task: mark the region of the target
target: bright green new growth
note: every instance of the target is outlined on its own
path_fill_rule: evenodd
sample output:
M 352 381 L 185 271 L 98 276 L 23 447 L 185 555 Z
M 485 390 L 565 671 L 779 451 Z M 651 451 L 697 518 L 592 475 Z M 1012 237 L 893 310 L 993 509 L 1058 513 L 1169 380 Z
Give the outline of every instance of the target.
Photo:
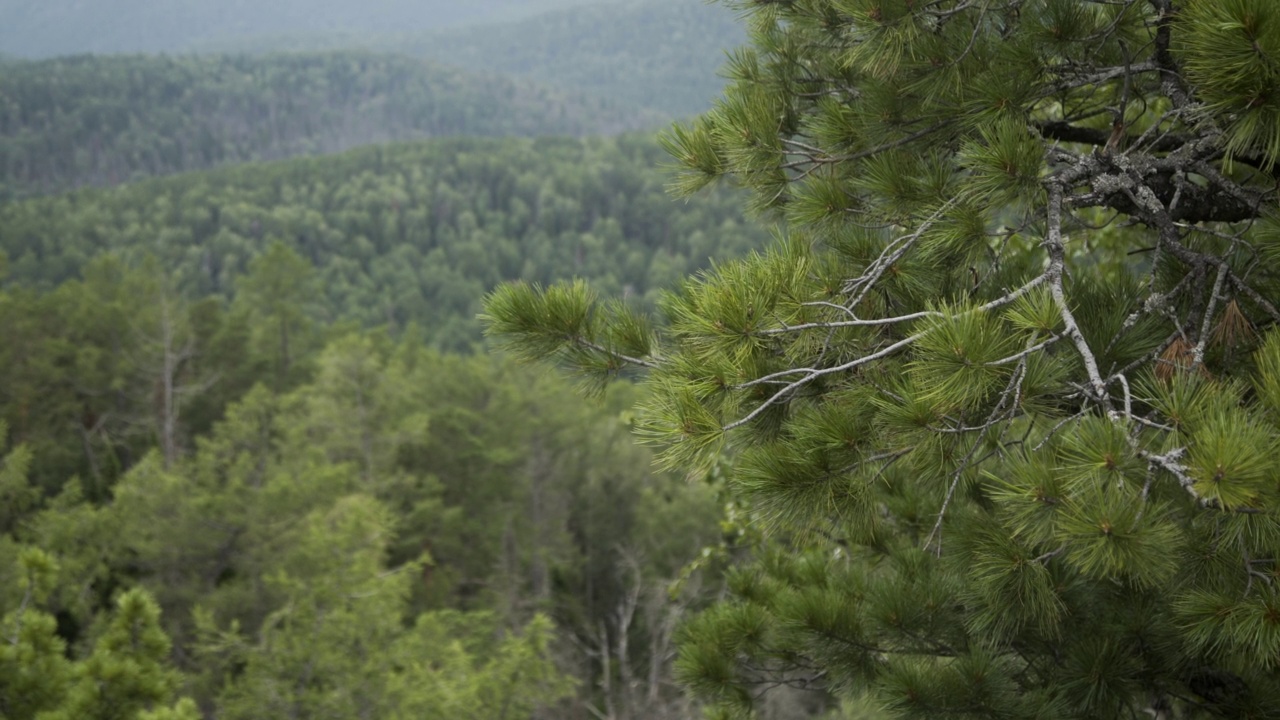
M 716 109 L 665 138 L 681 168 L 672 187 L 687 194 L 725 177 L 748 188 L 751 206 L 780 221 L 786 231 L 769 251 L 717 267 L 668 294 L 654 337 L 623 352 L 608 317 L 585 285 L 501 288 L 487 303 L 489 330 L 528 356 L 556 358 L 597 377 L 631 364 L 646 372 L 652 393 L 639 426 L 670 466 L 691 468 L 728 454 L 736 468 L 730 483 L 770 534 L 763 556 L 730 579 L 734 594 L 687 626 L 678 666 L 685 683 L 719 717 L 749 717 L 761 692 L 780 683 L 818 688 L 853 699 L 867 692 L 900 716 L 1013 718 L 1280 717 L 1280 466 L 1280 331 L 1276 161 L 1280 146 L 1280 6 L 1268 0 L 739 0 L 753 45 L 730 56 L 731 86 Z
M 159 623 L 159 607 L 143 589 L 132 590 L 121 595 L 110 618 L 88 657 L 75 663 L 66 657 L 65 642 L 58 636 L 56 618 L 40 609 L 59 570 L 55 560 L 39 548 L 24 548 L 19 555 L 22 601 L 17 609 L 7 614 L 0 625 L 0 716 L 9 720 L 196 720 L 200 713 L 188 698 L 169 706 L 178 684 L 180 674 L 166 666 L 171 643 Z

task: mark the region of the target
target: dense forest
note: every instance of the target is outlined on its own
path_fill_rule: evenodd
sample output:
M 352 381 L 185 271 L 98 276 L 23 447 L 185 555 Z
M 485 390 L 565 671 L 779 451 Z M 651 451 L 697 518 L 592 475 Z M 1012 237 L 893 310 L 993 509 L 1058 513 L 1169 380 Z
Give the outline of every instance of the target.
M 635 393 L 613 394 L 603 405 L 585 406 L 566 386 L 482 356 L 450 357 L 426 349 L 411 332 L 396 342 L 383 333 L 346 332 L 298 353 L 307 370 L 277 387 L 250 339 L 271 319 L 219 314 L 216 305 L 184 303 L 147 274 L 106 261 L 49 300 L 77 329 L 59 325 L 40 346 L 5 344 L 5 407 L 20 410 L 9 453 L 0 455 L 0 605 L 6 642 L 0 649 L 0 698 L 10 719 L 55 709 L 61 717 L 129 717 L 183 694 L 215 717 L 500 717 L 526 717 L 539 707 L 569 712 L 597 702 L 653 714 L 683 703 L 671 686 L 667 660 L 677 619 L 704 594 L 688 583 L 672 602 L 667 589 L 701 547 L 715 544 L 717 502 L 711 486 L 651 473 L 646 453 L 632 445 L 620 413 Z M 36 481 L 50 455 L 82 448 L 94 470 L 49 486 Z M 5 322 L 49 320 L 22 296 L 0 295 Z M 61 448 L 39 444 L 35 414 L 51 425 L 84 433 L 84 446 L 65 437 Z M 31 405 L 9 393 L 73 387 L 77 398 L 40 397 Z M 635 670 L 627 685 L 607 686 L 618 663 Z M 177 705 L 174 717 L 196 717 L 193 705 Z M 169 427 L 200 432 L 173 442 Z
M 315 720 L 455 718 L 478 720 L 1280 720 L 1280 5 L 1273 0 L 725 0 L 717 11 L 683 0 L 570 6 L 571 0 L 279 0 L 0 1 L 0 720 Z M 624 130 L 704 109 L 722 51 L 726 84 L 711 109 L 654 137 Z M 94 56 L 93 52 L 209 52 L 239 54 Z M 566 377 L 523 364 L 550 360 Z
M 569 277 L 587 277 L 601 290 L 651 305 L 657 290 L 706 265 L 711 257 L 738 255 L 761 244 L 765 231 L 744 221 L 739 201 L 729 192 L 678 204 L 665 195 L 661 148 L 647 136 L 585 139 L 461 139 L 365 148 L 334 156 L 252 165 L 0 205 L 0 252 L 8 257 L 9 284 L 48 289 L 80 276 L 87 262 L 109 250 L 133 265 L 150 255 L 190 296 L 232 298 L 256 260 L 277 242 L 306 260 L 319 290 L 307 310 L 324 323 L 347 318 L 365 326 L 419 324 L 437 346 L 459 349 L 480 339 L 475 317 L 481 295 L 501 281 L 519 279 L 542 283 Z
M 0 49 L 16 55 L 34 57 L 91 52 L 169 52 L 187 50 L 200 43 L 229 38 L 358 30 L 364 32 L 386 32 L 433 29 L 522 17 L 561 7 L 586 4 L 581 0 L 419 0 L 277 0 L 268 3 L 245 0 L 222 0 L 216 3 L 199 0 L 168 0 L 160 4 L 143 0 L 98 0 L 90 4 L 72 0 L 0 1 Z
M 502 281 L 584 278 L 641 306 L 653 305 L 657 289 L 719 257 L 741 254 L 763 242 L 730 192 L 676 204 L 665 195 L 661 148 L 647 135 L 589 139 L 448 139 L 359 149 L 338 155 L 231 167 L 0 205 L 0 447 L 0 630 L 17 641 L 0 647 L 0 698 L 23 699 L 6 717 L 95 717 L 105 701 L 129 718 L 356 717 L 688 717 L 692 709 L 672 681 L 674 644 L 681 617 L 716 596 L 719 580 L 707 572 L 739 541 L 717 521 L 725 510 L 718 480 L 659 473 L 629 435 L 637 389 L 624 383 L 587 402 L 567 383 L 480 353 L 476 316 L 481 295 Z
M 565 2 L 326 2 L 213 5 L 205 2 L 72 4 L 0 1 L 0 392 L 0 718 L 7 720 L 228 720 L 266 717 L 683 720 L 701 712 L 677 684 L 677 646 L 685 621 L 726 593 L 723 570 L 754 550 L 760 538 L 742 520 L 747 509 L 725 492 L 728 464 L 693 473 L 661 471 L 633 436 L 642 388 L 620 369 L 611 385 L 557 378 L 497 354 L 481 330 L 482 297 L 509 282 L 576 282 L 616 297 L 613 312 L 656 309 L 677 295 L 680 278 L 763 246 L 770 232 L 745 218 L 739 194 L 729 189 L 678 202 L 667 194 L 669 157 L 649 131 L 669 117 L 702 111 L 721 85 L 713 70 L 738 36 L 726 13 L 682 0 L 590 7 L 519 20 Z M 769 718 L 810 718 L 831 710 L 827 694 L 795 689 L 773 702 Z M 84 55 L 108 50 L 179 51 L 202 47 L 234 52 L 202 55 Z M 473 33 L 462 24 L 502 20 Z
M 0 199 L 93 184 L 107 184 L 231 163 L 340 151 L 373 143 L 448 135 L 585 135 L 654 126 L 662 116 L 568 91 L 548 89 L 530 82 L 456 69 L 406 57 L 346 51 L 258 56 L 153 57 L 143 56 L 96 57 L 84 56 L 11 64 L 0 77 Z

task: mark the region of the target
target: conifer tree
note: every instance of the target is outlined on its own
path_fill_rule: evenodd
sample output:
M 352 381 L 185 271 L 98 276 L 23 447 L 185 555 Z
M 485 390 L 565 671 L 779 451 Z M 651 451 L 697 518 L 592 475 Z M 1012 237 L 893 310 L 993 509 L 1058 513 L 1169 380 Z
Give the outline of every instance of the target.
M 56 621 L 53 616 L 40 610 L 37 605 L 46 598 L 57 571 L 56 562 L 46 553 L 34 548 L 22 548 L 14 565 L 19 574 L 18 590 L 22 593 L 16 607 L 6 607 L 0 627 L 3 637 L 0 641 L 0 717 L 9 720 L 30 720 L 42 711 L 55 708 L 66 694 L 71 680 L 71 663 L 65 658 L 65 642 L 56 635 Z
M 251 642 L 238 627 L 220 631 L 208 611 L 197 614 L 205 638 L 200 651 L 235 669 L 218 699 L 219 717 L 230 720 L 281 717 L 312 719 L 343 718 L 523 718 L 570 695 L 574 683 L 557 668 L 549 647 L 555 629 L 544 616 L 536 615 L 518 635 L 501 633 L 491 614 L 438 611 L 419 614 L 409 630 L 405 622 L 410 587 L 420 576 L 418 562 L 387 570 L 383 561 L 392 521 L 385 507 L 366 495 L 353 495 L 338 500 L 331 508 L 314 511 L 305 519 L 295 547 L 286 550 L 285 568 L 265 581 L 278 587 L 288 600 L 265 621 Z
M 275 390 L 282 391 L 289 385 L 301 349 L 305 349 L 311 327 L 307 305 L 314 299 L 313 269 L 306 259 L 282 241 L 274 240 L 261 255 L 249 263 L 249 272 L 239 283 L 239 300 L 257 321 L 255 342 L 263 348 L 262 354 L 273 357 L 275 369 Z
M 151 713 L 155 716 L 186 719 L 195 717 L 189 700 L 167 709 L 163 706 L 171 699 L 181 675 L 167 664 L 170 647 L 169 639 L 160 626 L 160 611 L 154 600 L 144 590 L 134 589 L 121 595 L 116 604 L 115 612 L 103 634 L 96 641 L 92 654 L 74 666 L 71 686 L 55 711 L 39 715 L 40 720 L 131 720 Z
M 749 716 L 760 692 L 784 682 L 856 697 L 867 691 L 901 717 L 1084 718 L 1280 716 L 1280 330 L 1280 221 L 1276 220 L 1280 148 L 1280 3 L 1259 0 L 733 0 L 751 29 L 751 44 L 729 58 L 730 87 L 712 112 L 667 133 L 681 194 L 724 178 L 748 188 L 751 206 L 780 223 L 779 238 L 768 250 L 689 279 L 665 297 L 660 322 L 594 296 L 584 284 L 502 286 L 487 301 L 489 329 L 526 357 L 564 360 L 594 383 L 636 368 L 652 390 L 638 426 L 671 467 L 697 468 L 726 455 L 735 466 L 730 484 L 771 540 L 755 562 L 730 573 L 733 595 L 687 625 L 678 664 L 686 685 L 721 717 Z

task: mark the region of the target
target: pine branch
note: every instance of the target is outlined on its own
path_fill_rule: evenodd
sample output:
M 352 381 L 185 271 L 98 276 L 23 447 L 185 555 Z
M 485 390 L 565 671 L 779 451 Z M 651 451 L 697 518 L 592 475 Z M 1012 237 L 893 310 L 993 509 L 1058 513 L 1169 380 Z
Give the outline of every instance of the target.
M 607 348 L 589 340 L 582 336 L 565 337 L 566 342 L 600 353 L 625 363 L 648 369 L 660 369 L 662 366 L 660 357 L 656 357 L 651 361 L 629 356 Z
M 781 370 L 734 386 L 738 390 L 745 389 L 764 384 L 772 384 L 794 375 L 804 375 L 799 379 L 791 381 L 741 419 L 724 426 L 722 430 L 729 431 L 752 421 L 767 409 L 801 387 L 823 376 L 848 371 L 877 360 L 890 356 L 914 343 L 926 334 L 927 330 L 908 337 L 869 355 L 863 356 L 843 364 L 827 368 L 806 367 Z M 988 312 L 1012 303 L 1046 282 L 1050 281 L 1050 275 L 1046 272 L 1016 289 L 963 314 Z M 931 311 L 920 317 L 947 317 L 941 313 Z M 820 324 L 814 327 L 822 328 L 839 327 L 841 322 L 827 324 Z M 768 334 L 777 334 L 790 329 L 782 328 Z
M 1229 271 L 1228 264 L 1224 262 L 1219 265 L 1214 284 L 1209 296 L 1208 306 L 1204 312 L 1198 340 L 1192 352 L 1192 361 L 1190 370 L 1194 372 L 1203 364 L 1205 348 L 1211 333 L 1211 328 L 1217 302 L 1221 299 L 1226 299 L 1222 294 L 1223 285 Z M 1226 255 L 1231 255 L 1234 249 L 1234 244 L 1227 252 Z
M 1047 215 L 1048 230 L 1044 243 L 1049 254 L 1050 262 L 1047 274 L 1052 295 L 1064 323 L 1064 334 L 1071 339 L 1082 359 L 1089 377 L 1094 399 L 1102 403 L 1107 409 L 1111 410 L 1111 400 L 1099 371 L 1096 358 L 1079 328 L 1067 302 L 1062 283 L 1065 263 L 1065 249 L 1061 226 L 1064 187 L 1060 182 L 1050 181 Z
M 1029 356 L 1037 353 L 1051 346 L 1061 339 L 1061 336 L 1054 334 L 1048 338 L 1041 342 L 1031 346 L 1016 354 L 984 363 L 987 366 L 999 366 L 1022 361 Z
M 723 430 L 728 431 L 749 423 L 770 407 L 794 391 L 823 376 L 848 371 L 894 354 L 916 342 L 923 334 L 916 334 L 888 346 L 879 351 L 831 368 L 796 368 L 778 372 L 735 386 L 735 389 L 743 389 L 795 374 L 804 374 L 802 378 L 789 383 L 742 418 L 723 427 Z
M 876 327 L 903 323 L 928 318 L 945 317 L 942 313 L 935 311 L 922 311 L 905 315 L 880 318 L 847 320 L 843 321 L 819 321 L 793 325 L 782 323 L 782 327 L 759 330 L 755 334 L 761 336 L 770 336 L 816 329 L 834 329 L 854 327 Z M 835 306 L 851 315 L 850 309 L 843 306 Z
M 1027 353 L 1024 353 L 1013 375 L 988 418 L 982 425 L 977 437 L 951 476 L 951 481 L 934 524 L 922 547 L 926 550 L 937 540 L 935 554 L 940 557 L 942 553 L 942 543 L 941 532 L 944 519 L 964 471 L 970 467 L 974 454 L 992 427 L 1008 421 L 1016 411 L 1017 399 L 1021 393 L 1022 383 L 1025 378 Z M 1005 418 L 1006 404 L 1009 416 Z

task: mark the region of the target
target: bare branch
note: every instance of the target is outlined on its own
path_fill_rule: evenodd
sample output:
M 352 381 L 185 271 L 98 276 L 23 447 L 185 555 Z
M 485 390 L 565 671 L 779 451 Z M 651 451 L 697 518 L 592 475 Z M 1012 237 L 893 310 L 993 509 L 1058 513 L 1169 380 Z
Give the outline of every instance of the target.
M 1050 258 L 1050 265 L 1047 271 L 1051 292 L 1064 323 L 1065 333 L 1073 342 L 1084 363 L 1095 398 L 1110 410 L 1111 402 L 1097 365 L 1097 360 L 1080 330 L 1068 305 L 1062 283 L 1065 258 L 1064 240 L 1061 228 L 1063 193 L 1062 183 L 1052 180 L 1049 184 L 1048 229 L 1044 243 Z

